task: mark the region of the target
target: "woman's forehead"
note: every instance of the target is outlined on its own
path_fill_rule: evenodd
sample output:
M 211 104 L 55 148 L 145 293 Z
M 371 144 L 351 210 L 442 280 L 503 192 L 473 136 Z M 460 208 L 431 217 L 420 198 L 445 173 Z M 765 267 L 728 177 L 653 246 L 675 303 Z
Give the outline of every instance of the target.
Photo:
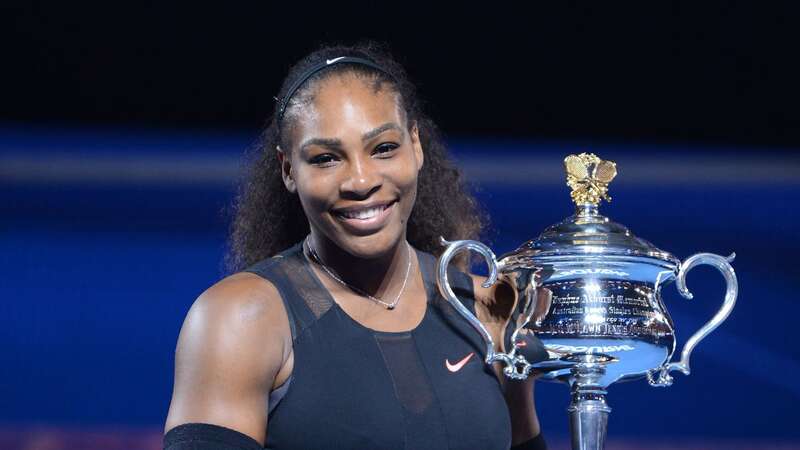
M 320 81 L 310 102 L 299 109 L 296 119 L 297 143 L 309 137 L 337 137 L 352 132 L 359 135 L 387 123 L 395 123 L 402 127 L 406 126 L 404 116 L 399 104 L 397 93 L 385 85 L 376 90 L 374 80 L 354 75 L 331 76 Z

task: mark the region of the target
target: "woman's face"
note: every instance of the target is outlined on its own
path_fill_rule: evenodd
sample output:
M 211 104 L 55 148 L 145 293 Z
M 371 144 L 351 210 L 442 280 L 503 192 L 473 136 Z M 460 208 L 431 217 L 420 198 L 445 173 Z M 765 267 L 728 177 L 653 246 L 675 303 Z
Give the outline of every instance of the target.
M 416 128 L 409 131 L 405 116 L 398 103 L 397 95 L 386 86 L 376 92 L 370 81 L 348 74 L 332 76 L 319 82 L 312 99 L 307 105 L 297 107 L 291 136 L 292 148 L 289 154 L 279 152 L 286 187 L 299 196 L 317 246 L 332 243 L 353 256 L 364 258 L 375 258 L 386 254 L 405 238 L 406 226 L 415 201 L 418 173 L 423 163 L 423 153 Z

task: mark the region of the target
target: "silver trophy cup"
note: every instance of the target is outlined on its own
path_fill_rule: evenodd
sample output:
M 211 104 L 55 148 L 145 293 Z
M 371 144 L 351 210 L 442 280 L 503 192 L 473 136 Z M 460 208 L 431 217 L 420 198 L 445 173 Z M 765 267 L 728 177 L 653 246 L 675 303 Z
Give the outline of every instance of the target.
M 572 188 L 571 196 L 576 205 L 576 214 L 548 228 L 541 235 L 498 259 L 488 247 L 477 241 L 442 241 L 447 247 L 438 260 L 437 282 L 440 293 L 481 334 L 486 344 L 486 364 L 501 363 L 506 377 L 525 380 L 533 370 L 542 373 L 542 379 L 569 383 L 572 397 L 569 412 L 573 450 L 598 450 L 603 449 L 610 410 L 606 401 L 607 387 L 615 382 L 645 378 L 653 387 L 671 386 L 673 370 L 689 375 L 691 353 L 698 343 L 725 320 L 733 309 L 737 296 L 737 278 L 730 264 L 735 255 L 725 257 L 708 253 L 695 254 L 682 262 L 672 255 L 635 236 L 625 227 L 599 214 L 598 206 L 602 198 L 608 200 L 607 186 L 616 175 L 616 164 L 586 153 L 566 157 L 567 184 Z M 483 286 L 488 288 L 500 280 L 514 288 L 516 325 L 505 353 L 496 352 L 492 336 L 476 317 L 457 300 L 448 282 L 447 268 L 454 255 L 465 249 L 482 254 L 490 268 L 490 276 Z M 674 280 L 681 295 L 691 300 L 685 280 L 687 273 L 696 266 L 705 264 L 717 268 L 725 278 L 727 286 L 722 307 L 706 324 L 687 340 L 678 361 L 672 361 L 676 346 L 675 327 L 661 299 L 661 288 Z M 530 330 L 543 342 L 549 356 L 547 360 L 531 363 L 520 353 L 521 336 Z M 537 296 L 537 288 L 550 289 L 552 297 Z

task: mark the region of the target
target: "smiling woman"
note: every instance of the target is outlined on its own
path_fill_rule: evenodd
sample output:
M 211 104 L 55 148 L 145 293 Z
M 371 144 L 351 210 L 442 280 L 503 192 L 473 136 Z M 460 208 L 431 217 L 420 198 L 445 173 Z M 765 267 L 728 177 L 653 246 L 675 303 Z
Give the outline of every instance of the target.
M 359 449 L 471 449 L 544 448 L 533 404 L 533 382 L 507 383 L 480 361 L 481 337 L 437 294 L 433 275 L 439 235 L 453 239 L 475 238 L 483 226 L 474 200 L 464 191 L 459 172 L 451 166 L 435 125 L 423 113 L 415 90 L 400 65 L 373 45 L 323 48 L 307 56 L 291 70 L 281 90 L 276 112 L 265 132 L 249 176 L 237 200 L 229 260 L 234 273 L 205 291 L 189 310 L 178 341 L 174 390 L 166 425 L 165 448 L 175 450 L 192 448 Z M 502 344 L 513 300 L 500 289 L 481 289 L 481 278 L 452 269 L 459 298 L 485 322 Z M 534 337 L 527 347 L 540 348 Z
M 409 127 L 395 93 L 387 89 L 377 90 L 354 74 L 341 74 L 318 82 L 313 102 L 304 107 L 305 120 L 296 120 L 289 142 L 299 142 L 297 149 L 287 154 L 279 149 L 277 156 L 282 163 L 283 178 L 289 193 L 297 193 L 310 227 L 314 247 L 326 262 L 338 248 L 359 259 L 369 259 L 389 255 L 389 250 L 398 246 L 401 239 L 405 241 L 405 228 L 415 203 L 418 174 L 423 165 L 423 154 L 416 125 Z

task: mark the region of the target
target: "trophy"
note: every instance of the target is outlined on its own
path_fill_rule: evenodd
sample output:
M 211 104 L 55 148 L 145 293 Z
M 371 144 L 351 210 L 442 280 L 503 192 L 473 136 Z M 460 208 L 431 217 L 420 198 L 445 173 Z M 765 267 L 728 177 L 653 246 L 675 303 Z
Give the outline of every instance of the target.
M 571 387 L 571 402 L 568 408 L 573 450 L 601 450 L 604 446 L 610 408 L 606 401 L 607 388 L 613 383 L 644 378 L 654 387 L 671 386 L 673 370 L 689 375 L 691 354 L 696 345 L 727 318 L 735 304 L 738 289 L 736 275 L 730 264 L 735 255 L 727 257 L 700 252 L 682 262 L 674 256 L 635 236 L 625 227 L 600 214 L 598 208 L 601 200 L 610 201 L 608 186 L 617 173 L 615 162 L 602 160 L 593 154 L 569 155 L 564 161 L 572 199 L 576 206 L 575 214 L 548 228 L 539 236 L 498 259 L 488 247 L 477 241 L 441 241 L 447 248 L 438 259 L 437 282 L 440 293 L 481 335 L 486 345 L 486 364 L 501 362 L 505 376 L 511 379 L 526 379 L 533 369 L 546 380 L 565 382 Z M 481 253 L 489 266 L 490 274 L 483 286 L 488 288 L 500 280 L 511 286 L 515 294 L 513 313 L 515 327 L 505 352 L 496 352 L 492 337 L 486 329 L 455 296 L 448 282 L 447 268 L 454 255 L 465 249 Z M 717 313 L 685 343 L 678 361 L 672 361 L 676 346 L 675 327 L 661 299 L 661 288 L 674 280 L 681 296 L 692 299 L 685 280 L 687 273 L 697 265 L 711 265 L 720 271 L 727 283 L 724 301 Z M 543 343 L 547 352 L 546 360 L 529 362 L 523 354 L 524 334 L 533 332 Z M 536 296 L 539 287 L 551 290 L 552 297 Z

